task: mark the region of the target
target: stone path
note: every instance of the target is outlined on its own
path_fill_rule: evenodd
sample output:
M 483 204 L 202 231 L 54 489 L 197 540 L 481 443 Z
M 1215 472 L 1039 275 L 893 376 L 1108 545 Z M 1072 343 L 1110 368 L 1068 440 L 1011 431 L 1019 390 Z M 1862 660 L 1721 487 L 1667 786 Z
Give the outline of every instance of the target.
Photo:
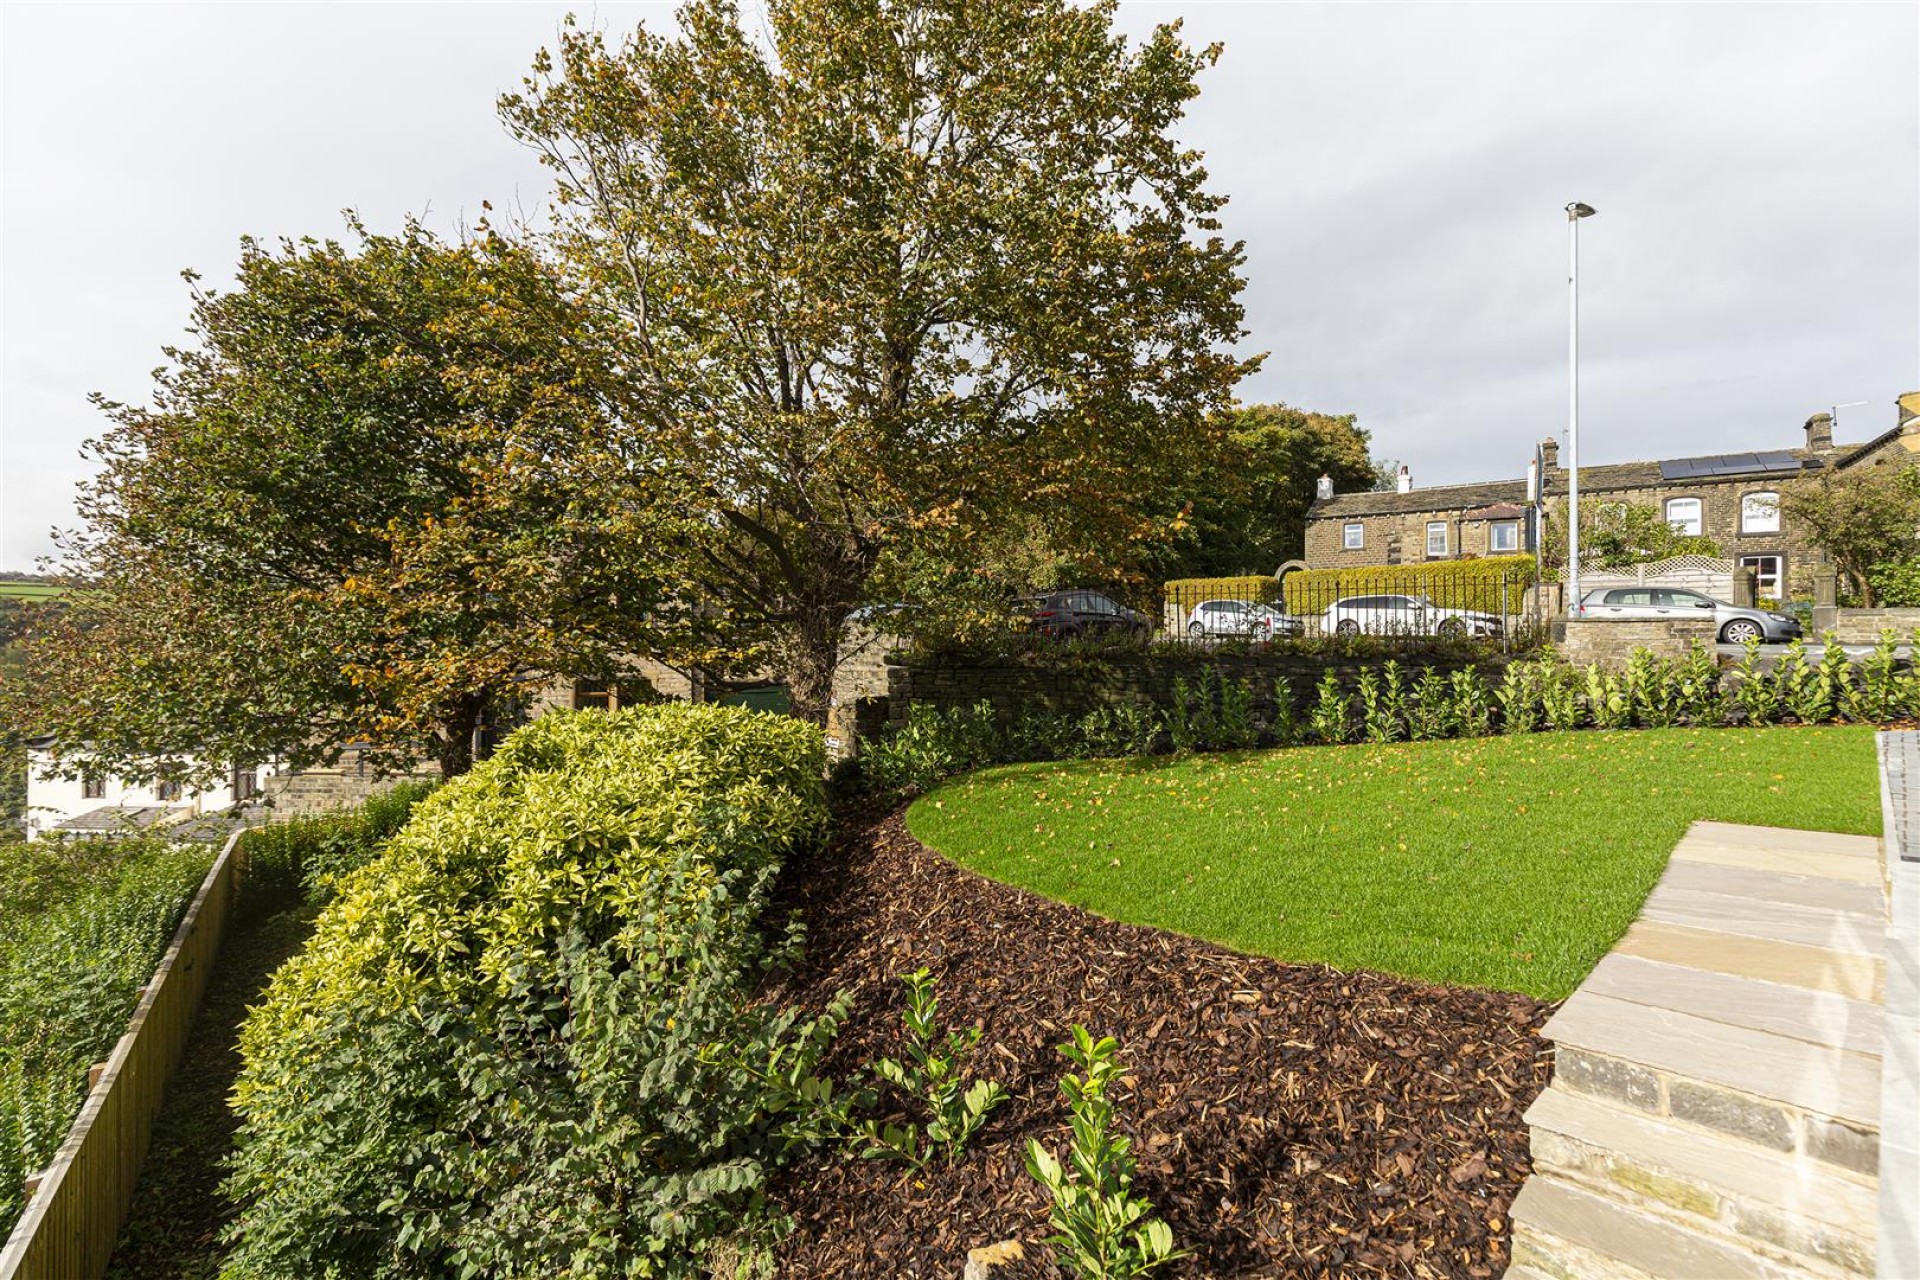
M 1515 1280 L 1663 1277 L 1873 1276 L 1875 1265 L 1887 913 L 1880 842 L 1872 838 L 1702 822 L 1690 828 L 1634 926 L 1543 1029 L 1556 1048 L 1554 1082 L 1528 1112 L 1535 1171 L 1512 1208 Z

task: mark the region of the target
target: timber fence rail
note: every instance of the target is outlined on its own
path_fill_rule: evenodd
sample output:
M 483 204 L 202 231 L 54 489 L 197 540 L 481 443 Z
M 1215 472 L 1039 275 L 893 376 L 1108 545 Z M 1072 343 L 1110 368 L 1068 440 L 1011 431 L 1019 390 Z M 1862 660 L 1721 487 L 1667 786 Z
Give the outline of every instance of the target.
M 40 1175 L 24 1211 L 0 1255 L 0 1280 L 80 1280 L 104 1276 L 131 1202 L 167 1086 L 184 1050 L 229 922 L 241 872 L 238 846 L 243 832 L 236 832 L 226 843 L 198 889 L 122 1035 L 103 1067 L 96 1067 L 84 1105 L 52 1163 Z

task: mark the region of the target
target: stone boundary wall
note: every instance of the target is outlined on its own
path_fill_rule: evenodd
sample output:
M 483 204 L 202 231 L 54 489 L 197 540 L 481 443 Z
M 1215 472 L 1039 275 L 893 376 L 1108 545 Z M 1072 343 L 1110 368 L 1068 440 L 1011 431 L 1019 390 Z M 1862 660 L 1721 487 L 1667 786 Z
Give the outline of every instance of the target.
M 1561 653 L 1567 661 L 1580 667 L 1593 662 L 1605 667 L 1624 666 L 1636 650 L 1647 649 L 1659 657 L 1683 657 L 1695 642 L 1710 647 L 1716 643 L 1716 626 L 1712 618 L 1634 619 L 1571 618 L 1566 621 Z
M 1846 644 L 1877 644 L 1882 630 L 1892 630 L 1901 643 L 1906 643 L 1920 625 L 1920 609 L 1903 608 L 1850 609 L 1844 608 L 1836 610 L 1832 629 L 1838 642 Z
M 1497 681 L 1508 662 L 1507 654 L 1447 655 L 1412 653 L 1404 655 L 1384 654 L 1362 658 L 1290 654 L 1216 656 L 1208 660 L 1138 655 L 1052 667 L 939 660 L 884 663 L 886 695 L 861 697 L 855 705 L 854 729 L 862 738 L 874 735 L 890 723 L 905 723 L 912 704 L 928 704 L 942 709 L 970 707 L 982 701 L 990 702 L 1002 718 L 1010 721 L 1030 711 L 1079 716 L 1106 705 L 1150 704 L 1164 709 L 1172 705 L 1175 680 L 1183 678 L 1192 684 L 1209 668 L 1222 679 L 1247 679 L 1252 685 L 1256 710 L 1274 708 L 1276 687 L 1284 680 L 1297 711 L 1306 711 L 1325 672 L 1332 669 L 1345 687 L 1354 688 L 1362 668 L 1377 668 L 1397 655 L 1411 683 L 1430 667 L 1444 674 L 1471 665 Z

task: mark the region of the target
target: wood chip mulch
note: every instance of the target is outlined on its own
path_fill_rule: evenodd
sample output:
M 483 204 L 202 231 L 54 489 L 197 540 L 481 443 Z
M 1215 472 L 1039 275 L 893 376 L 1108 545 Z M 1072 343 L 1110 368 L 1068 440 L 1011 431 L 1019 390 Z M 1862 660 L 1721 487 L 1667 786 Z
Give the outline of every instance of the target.
M 782 893 L 809 929 L 805 960 L 770 996 L 818 1009 L 838 989 L 855 996 L 855 1011 L 828 1064 L 844 1080 L 877 1055 L 899 1055 L 900 974 L 926 964 L 936 977 L 945 1025 L 985 1027 L 973 1070 L 1003 1082 L 1012 1093 L 959 1163 L 915 1173 L 896 1161 L 841 1159 L 791 1170 L 774 1189 L 797 1226 L 779 1250 L 782 1276 L 856 1278 L 959 1277 L 969 1249 L 1017 1238 L 1028 1261 L 990 1272 L 996 1278 L 1052 1276 L 1044 1194 L 1022 1167 L 1028 1137 L 1064 1150 L 1067 1112 L 1056 1082 L 1070 1064 L 1055 1051 L 1073 1022 L 1118 1038 L 1132 1088 L 1117 1099 L 1140 1161 L 1136 1188 L 1152 1199 L 1191 1256 L 1162 1276 L 1499 1276 L 1507 1265 L 1507 1208 L 1530 1169 L 1524 1111 L 1548 1080 L 1540 1027 L 1551 1007 L 1519 995 L 1433 986 L 1368 972 L 1343 972 L 1240 955 L 1190 938 L 1118 923 L 978 877 L 917 844 L 897 815 L 846 826 L 827 851 L 790 867 Z

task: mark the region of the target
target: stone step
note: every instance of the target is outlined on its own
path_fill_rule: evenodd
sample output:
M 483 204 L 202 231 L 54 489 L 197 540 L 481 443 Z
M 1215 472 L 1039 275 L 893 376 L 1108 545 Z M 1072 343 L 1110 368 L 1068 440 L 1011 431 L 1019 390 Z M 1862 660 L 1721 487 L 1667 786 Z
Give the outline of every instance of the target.
M 1878 885 L 1882 878 L 1878 858 L 1861 856 L 1857 850 L 1828 848 L 1815 845 L 1777 846 L 1746 843 L 1728 843 L 1690 833 L 1676 847 L 1672 855 L 1673 860 L 1831 879 L 1863 885 Z M 1857 837 L 1831 837 L 1837 840 L 1862 839 Z
M 1551 1088 L 1538 1097 L 1526 1117 L 1531 1127 L 1534 1171 L 1571 1180 L 1609 1197 L 1625 1199 L 1679 1222 L 1763 1252 L 1771 1250 L 1825 1263 L 1852 1274 L 1872 1275 L 1878 1196 L 1872 1176 L 1843 1171 L 1823 1162 L 1755 1149 L 1751 1144 L 1612 1106 L 1602 1101 Z
M 1587 1051 L 1661 1073 L 1685 1085 L 1728 1096 L 1696 1099 L 1704 1105 L 1774 1103 L 1877 1130 L 1880 1084 L 1877 1057 L 1580 990 L 1566 1002 L 1541 1031 L 1561 1050 Z M 1676 1096 L 1672 1112 L 1681 1113 Z
M 1665 1008 L 1711 1020 L 1874 1055 L 1882 1051 L 1882 1007 L 1831 992 L 1708 971 L 1617 952 L 1604 958 L 1583 983 L 1581 989 L 1634 1003 Z
M 1786 1280 L 1808 1276 L 1807 1268 L 1766 1259 L 1750 1250 L 1723 1244 L 1649 1213 L 1551 1177 L 1534 1176 L 1523 1185 L 1510 1210 L 1515 1262 L 1569 1280 L 1597 1280 L 1601 1277 L 1640 1276 L 1695 1280 Z
M 1644 901 L 1640 918 L 1741 936 L 1824 948 L 1831 951 L 1877 958 L 1883 950 L 1886 925 L 1884 913 L 1864 915 L 1778 902 L 1769 903 L 1739 896 L 1672 887 L 1663 883 Z
M 1822 908 L 1885 919 L 1885 897 L 1878 886 L 1828 878 L 1682 860 L 1670 862 L 1658 883 L 1661 888 L 1669 887 L 1743 896 L 1765 902 L 1787 902 L 1814 908 Z
M 1686 838 L 1725 846 L 1774 851 L 1800 851 L 1850 856 L 1877 862 L 1880 852 L 1880 837 L 1700 820 L 1690 824 Z
M 1884 962 L 1877 957 L 1835 953 L 1820 947 L 1763 939 L 1735 937 L 1717 931 L 1655 921 L 1637 920 L 1615 948 L 1617 953 L 1743 977 L 1834 992 L 1854 1000 L 1879 1001 L 1884 979 Z

